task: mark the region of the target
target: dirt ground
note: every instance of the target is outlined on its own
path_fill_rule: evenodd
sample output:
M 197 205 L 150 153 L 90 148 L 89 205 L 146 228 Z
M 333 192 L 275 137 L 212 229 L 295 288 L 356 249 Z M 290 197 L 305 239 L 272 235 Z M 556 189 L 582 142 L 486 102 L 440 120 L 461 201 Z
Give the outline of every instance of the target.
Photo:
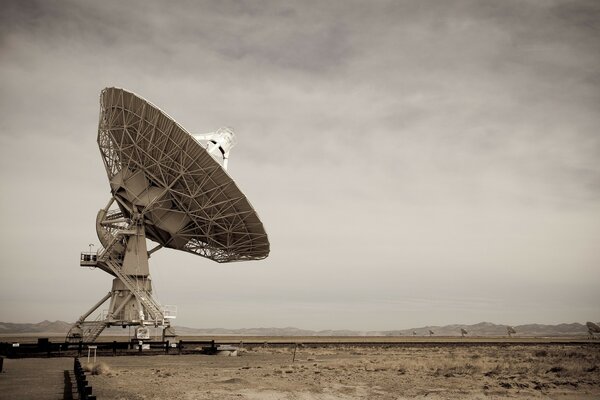
M 107 364 L 109 372 L 88 378 L 98 399 L 106 400 L 113 399 L 265 399 L 269 400 L 292 399 L 304 400 L 363 399 L 499 399 L 507 398 L 576 399 L 600 399 L 600 347 L 588 345 L 499 345 L 463 347 L 443 345 L 432 347 L 374 347 L 344 346 L 317 348 L 299 347 L 293 363 L 293 348 L 258 347 L 241 351 L 237 357 L 198 355 L 177 355 L 106 357 L 97 360 Z

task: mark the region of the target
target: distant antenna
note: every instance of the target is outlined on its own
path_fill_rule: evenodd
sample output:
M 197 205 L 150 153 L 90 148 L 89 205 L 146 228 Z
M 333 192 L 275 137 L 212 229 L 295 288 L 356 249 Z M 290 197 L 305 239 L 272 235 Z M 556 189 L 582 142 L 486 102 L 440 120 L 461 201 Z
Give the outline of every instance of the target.
M 417 334 L 416 330 L 415 332 L 414 330 L 412 333 L 413 336 L 416 336 Z
M 592 339 L 594 338 L 594 334 L 600 334 L 600 326 L 597 324 L 593 322 L 588 321 L 587 323 L 586 321 L 586 325 L 588 329 L 589 338 Z
M 507 333 L 509 337 L 512 337 L 512 334 L 516 334 L 517 333 L 515 329 L 513 327 L 509 326 L 507 326 Z
M 461 333 L 462 338 L 463 337 L 468 334 L 468 331 L 463 328 L 460 329 Z
M 435 333 L 431 330 L 429 330 L 430 337 L 431 336 L 435 335 L 433 334 Z

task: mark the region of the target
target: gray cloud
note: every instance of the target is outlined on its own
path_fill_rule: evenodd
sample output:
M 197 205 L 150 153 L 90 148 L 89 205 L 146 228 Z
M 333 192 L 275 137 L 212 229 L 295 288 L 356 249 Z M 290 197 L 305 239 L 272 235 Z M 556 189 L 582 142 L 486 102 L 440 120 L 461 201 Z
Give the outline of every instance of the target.
M 597 319 L 590 304 L 598 304 L 600 215 L 600 151 L 599 6 L 592 1 L 313 2 L 137 2 L 7 1 L 0 17 L 0 142 L 2 242 L 2 320 L 32 320 L 50 318 L 73 320 L 108 289 L 109 276 L 77 268 L 77 253 L 95 240 L 93 220 L 110 193 L 95 142 L 99 91 L 106 86 L 123 86 L 155 103 L 193 133 L 228 125 L 237 128 L 239 144 L 233 151 L 230 172 L 258 210 L 271 237 L 273 254 L 263 262 L 221 266 L 167 250 L 152 257 L 152 271 L 160 299 L 181 306 L 180 324 L 203 326 L 295 325 L 312 328 L 402 328 L 424 323 L 477 322 L 488 318 L 510 323 Z M 223 275 L 227 288 L 209 288 L 201 283 L 208 273 Z M 27 283 L 39 289 L 35 297 L 23 289 Z M 73 291 L 55 291 L 69 281 Z M 39 257 L 22 257 L 34 248 Z

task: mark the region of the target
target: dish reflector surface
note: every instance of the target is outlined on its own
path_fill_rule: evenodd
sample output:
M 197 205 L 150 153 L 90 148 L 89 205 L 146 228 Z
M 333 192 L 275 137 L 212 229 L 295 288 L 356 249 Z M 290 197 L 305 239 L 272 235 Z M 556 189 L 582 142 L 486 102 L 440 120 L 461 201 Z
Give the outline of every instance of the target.
M 217 161 L 183 128 L 157 107 L 137 95 L 119 88 L 106 88 L 101 92 L 100 101 L 101 108 L 98 135 L 98 142 L 108 176 L 111 190 L 125 216 L 131 218 L 135 212 L 142 214 L 147 237 L 163 246 L 196 254 L 218 262 L 225 262 L 262 259 L 268 256 L 270 247 L 267 235 L 257 214 L 245 196 Z

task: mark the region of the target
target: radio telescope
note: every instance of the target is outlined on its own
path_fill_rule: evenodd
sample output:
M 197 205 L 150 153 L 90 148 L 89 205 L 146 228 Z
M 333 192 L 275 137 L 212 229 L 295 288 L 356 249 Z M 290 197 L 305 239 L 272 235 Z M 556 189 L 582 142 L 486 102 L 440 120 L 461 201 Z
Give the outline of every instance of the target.
M 509 337 L 512 337 L 512 334 L 516 334 L 517 333 L 515 329 L 513 327 L 509 326 L 507 326 L 507 333 Z
M 429 330 L 429 335 L 432 336 L 434 335 L 434 332 L 431 330 Z
M 588 321 L 587 323 L 586 321 L 586 325 L 588 329 L 588 333 L 591 340 L 592 339 L 594 338 L 594 334 L 600 334 L 600 326 L 597 324 L 593 322 Z
M 468 331 L 463 328 L 460 329 L 461 333 L 462 338 L 463 337 L 468 334 Z
M 213 133 L 198 135 L 191 135 L 158 107 L 130 92 L 117 88 L 105 88 L 100 94 L 100 115 L 97 141 L 109 181 L 111 196 L 106 206 L 97 213 L 96 230 L 102 248 L 94 252 L 81 253 L 80 266 L 100 268 L 114 277 L 111 290 L 75 323 L 67 334 L 67 341 L 93 342 L 107 326 L 136 326 L 136 339 L 148 338 L 150 326 L 163 328 L 163 338 L 175 336 L 170 320 L 176 317 L 176 307 L 163 306 L 153 298 L 148 261 L 151 254 L 163 248 L 170 248 L 198 255 L 220 263 L 264 259 L 269 255 L 270 247 L 267 235 L 257 213 L 226 171 L 229 152 L 236 142 L 231 128 L 222 128 Z M 94 319 L 87 319 L 109 299 L 108 310 Z M 156 244 L 148 252 L 146 239 Z

